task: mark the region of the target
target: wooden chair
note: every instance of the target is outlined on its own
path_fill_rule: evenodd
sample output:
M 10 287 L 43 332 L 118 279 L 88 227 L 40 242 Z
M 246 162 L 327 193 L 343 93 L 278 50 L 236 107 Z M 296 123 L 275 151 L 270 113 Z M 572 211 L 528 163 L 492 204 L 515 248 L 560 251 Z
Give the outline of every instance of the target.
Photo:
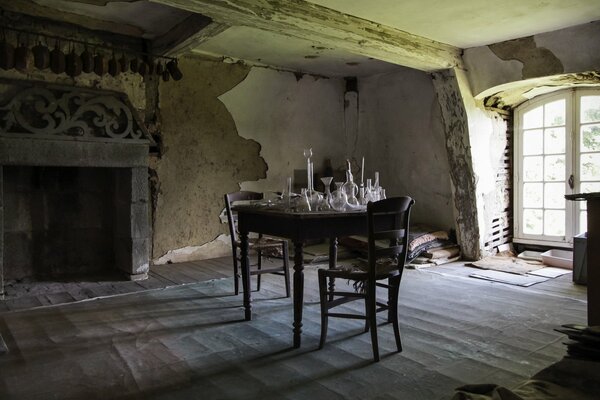
M 387 321 L 392 323 L 398 352 L 402 351 L 398 320 L 398 298 L 401 279 L 406 259 L 410 210 L 415 201 L 409 197 L 398 197 L 367 204 L 368 222 L 368 260 L 351 266 L 339 266 L 334 269 L 319 269 L 318 274 L 321 311 L 321 333 L 319 349 L 323 347 L 325 342 L 329 317 L 360 319 L 366 320 L 365 332 L 370 329 L 374 360 L 379 361 L 379 355 L 376 318 L 376 313 L 387 310 Z M 365 300 L 365 315 L 331 312 L 332 308 L 356 300 Z M 355 291 L 335 291 L 335 278 L 355 281 Z M 387 303 L 377 301 L 376 290 L 379 286 L 388 290 Z M 327 284 L 328 278 L 334 280 L 330 289 Z M 379 281 L 388 280 L 387 284 Z
M 290 297 L 290 281 L 289 270 L 288 241 L 260 235 L 258 238 L 249 238 L 249 251 L 255 251 L 257 255 L 257 263 L 250 268 L 250 275 L 257 275 L 257 291 L 260 291 L 261 281 L 261 275 L 267 273 L 272 273 L 284 276 L 285 280 L 286 293 L 286 297 Z M 241 261 L 239 248 L 242 244 L 238 237 L 237 224 L 237 215 L 232 209 L 232 204 L 237 201 L 258 200 L 264 199 L 262 193 L 246 191 L 224 194 L 225 207 L 228 220 L 232 246 L 234 273 L 234 281 L 235 295 L 239 294 L 239 284 Z M 262 259 L 265 252 L 273 251 L 276 252 L 280 247 L 283 260 L 283 265 L 275 267 L 266 268 L 262 268 Z

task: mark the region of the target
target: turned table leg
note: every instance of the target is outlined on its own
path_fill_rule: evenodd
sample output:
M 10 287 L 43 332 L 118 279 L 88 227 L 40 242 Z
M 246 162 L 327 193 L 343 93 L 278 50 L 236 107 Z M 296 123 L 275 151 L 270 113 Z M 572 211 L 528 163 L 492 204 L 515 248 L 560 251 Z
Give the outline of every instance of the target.
M 294 290 L 293 295 L 294 312 L 293 335 L 293 344 L 294 348 L 299 348 L 301 343 L 303 303 L 304 286 L 303 244 L 302 242 L 294 242 L 294 265 L 293 286 Z

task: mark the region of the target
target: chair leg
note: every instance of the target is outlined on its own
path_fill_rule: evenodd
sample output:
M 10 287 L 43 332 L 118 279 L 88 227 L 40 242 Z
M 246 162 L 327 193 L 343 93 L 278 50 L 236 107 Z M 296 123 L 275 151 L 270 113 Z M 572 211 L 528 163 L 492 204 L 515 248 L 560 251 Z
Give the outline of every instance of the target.
M 257 270 L 259 271 L 261 270 L 262 266 L 262 252 L 261 250 L 257 250 Z M 260 291 L 261 285 L 261 276 L 260 272 L 257 275 L 257 291 Z
M 239 295 L 239 270 L 237 253 L 237 249 L 234 249 L 233 256 L 233 261 L 234 277 L 233 275 L 234 283 L 234 287 L 235 295 Z
M 365 296 L 365 322 L 364 333 L 365 333 L 369 332 L 370 322 L 369 317 L 368 319 L 369 313 L 369 302 L 367 298 L 367 296 Z M 363 285 L 366 285 L 366 282 L 363 282 Z
M 319 345 L 318 349 L 322 349 L 326 340 L 328 324 L 327 305 L 327 295 L 328 297 L 327 288 L 327 280 L 325 275 L 320 269 L 318 274 L 319 288 L 320 305 L 321 313 L 321 333 Z
M 290 279 L 289 264 L 288 243 L 287 241 L 283 241 L 282 249 L 283 257 L 283 262 L 284 274 L 286 293 L 286 297 L 289 298 L 291 294 L 290 291 Z
M 374 361 L 377 362 L 380 360 L 379 354 L 378 343 L 377 331 L 376 316 L 376 288 L 374 283 L 368 282 L 368 291 L 366 296 L 367 308 L 367 318 L 369 322 L 370 327 Z
M 389 313 L 388 318 L 391 317 L 391 321 L 393 325 L 394 333 L 398 352 L 402 352 L 402 347 L 400 333 L 399 329 L 398 310 L 398 298 L 399 294 L 400 278 L 391 280 L 390 278 L 390 294 Z

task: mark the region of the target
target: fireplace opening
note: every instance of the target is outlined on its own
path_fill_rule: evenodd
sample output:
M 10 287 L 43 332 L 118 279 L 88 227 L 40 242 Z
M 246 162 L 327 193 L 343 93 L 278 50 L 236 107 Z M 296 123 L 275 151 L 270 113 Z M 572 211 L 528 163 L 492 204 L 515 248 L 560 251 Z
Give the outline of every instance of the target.
M 117 168 L 54 167 L 29 166 L 4 166 L 4 199 L 6 207 L 5 220 L 5 279 L 19 280 L 28 278 L 41 280 L 86 277 L 115 271 L 115 242 L 119 225 L 118 218 L 125 216 L 129 219 L 129 210 L 123 210 L 125 202 L 118 202 L 117 184 L 119 172 Z

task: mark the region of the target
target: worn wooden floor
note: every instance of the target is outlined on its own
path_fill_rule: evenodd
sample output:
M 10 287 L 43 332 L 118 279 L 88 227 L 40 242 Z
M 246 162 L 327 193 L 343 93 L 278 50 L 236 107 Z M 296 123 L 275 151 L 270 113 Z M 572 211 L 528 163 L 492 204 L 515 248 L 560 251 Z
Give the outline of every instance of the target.
M 103 283 L 115 289 L 88 289 L 120 293 L 145 284 L 149 287 L 163 287 L 178 283 L 189 283 L 165 289 L 144 290 L 131 294 L 28 310 L 9 299 L 5 311 L 0 313 L 0 331 L 11 352 L 0 357 L 0 399 L 96 399 L 123 398 L 132 399 L 335 399 L 339 398 L 408 399 L 449 399 L 455 387 L 467 383 L 495 382 L 511 387 L 564 356 L 563 336 L 552 329 L 564 323 L 585 323 L 585 288 L 573 285 L 568 275 L 527 288 L 523 288 L 468 278 L 463 266 L 455 264 L 427 270 L 407 270 L 401 286 L 400 319 L 404 350 L 400 355 L 394 352 L 393 332 L 388 324 L 382 324 L 379 335 L 383 358 L 380 363 L 371 363 L 370 335 L 362 334 L 362 321 L 331 320 L 328 340 L 323 350 L 316 351 L 320 326 L 315 266 L 307 266 L 303 335 L 301 349 L 292 349 L 292 300 L 281 297 L 284 292 L 283 278 L 265 275 L 261 292 L 255 294 L 253 322 L 242 321 L 241 296 L 232 295 L 232 278 L 223 278 L 197 284 L 192 281 L 230 276 L 230 259 L 153 267 L 151 279 L 145 283 L 121 282 Z M 62 291 L 75 299 L 83 292 Z M 347 305 L 349 309 L 363 309 L 358 305 Z

